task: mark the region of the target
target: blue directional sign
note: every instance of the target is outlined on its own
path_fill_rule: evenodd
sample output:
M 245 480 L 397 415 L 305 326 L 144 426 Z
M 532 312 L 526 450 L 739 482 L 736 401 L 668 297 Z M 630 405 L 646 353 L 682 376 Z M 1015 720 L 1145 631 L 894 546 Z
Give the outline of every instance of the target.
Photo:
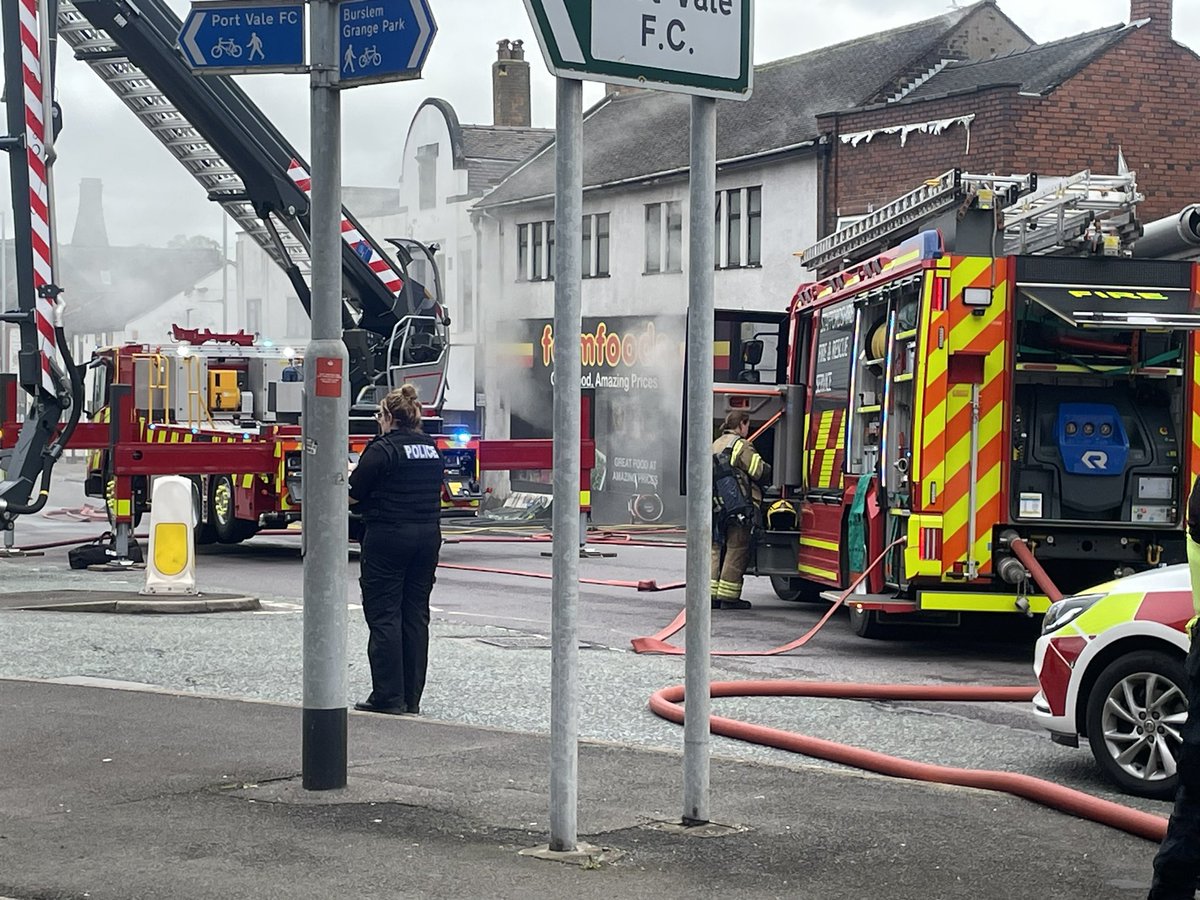
M 351 87 L 361 84 L 419 79 L 437 28 L 427 0 L 344 0 L 339 4 L 338 19 L 340 72 L 339 81 L 341 87 Z
M 243 0 L 237 3 L 205 2 L 193 5 L 180 30 L 179 46 L 187 62 L 197 74 L 231 73 L 295 72 L 305 70 L 305 5 L 303 0 L 292 2 Z

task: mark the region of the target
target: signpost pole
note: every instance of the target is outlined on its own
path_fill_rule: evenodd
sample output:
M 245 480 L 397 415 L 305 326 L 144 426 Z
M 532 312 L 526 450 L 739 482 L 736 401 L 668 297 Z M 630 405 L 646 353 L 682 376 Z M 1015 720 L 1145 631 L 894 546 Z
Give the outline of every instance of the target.
M 349 404 L 345 378 L 349 357 L 341 336 L 342 261 L 341 214 L 340 99 L 337 87 L 338 59 L 338 0 L 311 0 L 311 121 L 312 167 L 311 252 L 312 270 L 311 339 L 305 356 L 304 462 L 303 466 L 305 533 L 325 537 L 306 541 L 303 574 L 303 720 L 302 781 L 304 789 L 316 791 L 343 788 L 347 782 L 347 670 L 346 666 L 347 594 L 346 536 L 348 517 L 347 461 Z
M 582 186 L 582 81 L 558 77 L 556 112 L 556 186 L 555 231 L 557 254 L 555 269 L 553 447 L 553 576 L 551 694 L 550 850 L 568 852 L 577 850 L 578 677 L 577 609 L 579 598 L 579 513 L 581 450 L 581 334 Z
M 712 527 L 712 458 L 714 301 L 714 260 L 716 175 L 716 100 L 705 97 L 691 98 L 691 142 L 688 328 L 687 443 L 686 477 L 687 481 L 686 617 L 684 759 L 684 825 L 702 824 L 709 821 L 710 719 L 710 649 L 711 627 L 710 578 Z

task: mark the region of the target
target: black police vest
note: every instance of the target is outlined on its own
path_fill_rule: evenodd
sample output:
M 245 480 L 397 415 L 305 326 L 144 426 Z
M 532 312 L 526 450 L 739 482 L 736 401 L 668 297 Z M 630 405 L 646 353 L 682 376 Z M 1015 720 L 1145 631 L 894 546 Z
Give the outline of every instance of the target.
M 387 462 L 372 486 L 362 514 L 367 523 L 393 524 L 440 524 L 441 494 L 444 476 L 443 461 L 433 439 L 420 431 L 398 429 L 374 438 L 363 454 L 385 453 Z

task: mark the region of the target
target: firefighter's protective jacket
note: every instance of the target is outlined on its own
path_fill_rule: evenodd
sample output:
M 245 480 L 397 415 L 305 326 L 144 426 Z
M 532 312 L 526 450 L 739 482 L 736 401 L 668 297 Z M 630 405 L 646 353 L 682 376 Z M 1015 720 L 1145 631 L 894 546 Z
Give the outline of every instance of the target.
M 749 440 L 741 437 L 736 431 L 724 431 L 712 444 L 712 454 L 716 456 L 731 446 L 731 461 L 734 468 L 746 473 L 749 479 L 750 495 L 755 504 L 761 503 L 763 497 L 761 485 L 769 481 L 772 469 L 759 454 Z

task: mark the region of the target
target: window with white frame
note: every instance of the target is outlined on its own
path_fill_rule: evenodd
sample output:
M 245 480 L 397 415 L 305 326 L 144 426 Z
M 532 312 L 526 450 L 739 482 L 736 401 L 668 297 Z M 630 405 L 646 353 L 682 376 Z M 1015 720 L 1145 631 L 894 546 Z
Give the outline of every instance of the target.
M 518 246 L 518 280 L 537 281 L 554 279 L 554 266 L 555 222 L 551 220 L 519 225 L 517 230 Z
M 680 201 L 671 201 L 645 205 L 645 265 L 644 270 L 645 274 L 678 272 L 682 271 L 682 207 Z
M 438 144 L 429 144 L 418 147 L 417 154 L 419 189 L 419 207 L 423 210 L 434 208 L 437 204 L 437 163 L 439 148 Z
M 716 206 L 715 264 L 717 268 L 732 268 L 753 267 L 761 265 L 761 250 L 762 190 L 760 186 L 718 191 Z
M 610 273 L 609 267 L 610 247 L 609 213 L 584 215 L 582 222 L 582 278 L 608 277 Z
M 474 330 L 474 311 L 475 307 L 474 286 L 475 276 L 474 249 L 460 241 L 457 260 L 459 283 L 459 293 L 457 315 L 457 320 L 460 332 L 470 332 Z

